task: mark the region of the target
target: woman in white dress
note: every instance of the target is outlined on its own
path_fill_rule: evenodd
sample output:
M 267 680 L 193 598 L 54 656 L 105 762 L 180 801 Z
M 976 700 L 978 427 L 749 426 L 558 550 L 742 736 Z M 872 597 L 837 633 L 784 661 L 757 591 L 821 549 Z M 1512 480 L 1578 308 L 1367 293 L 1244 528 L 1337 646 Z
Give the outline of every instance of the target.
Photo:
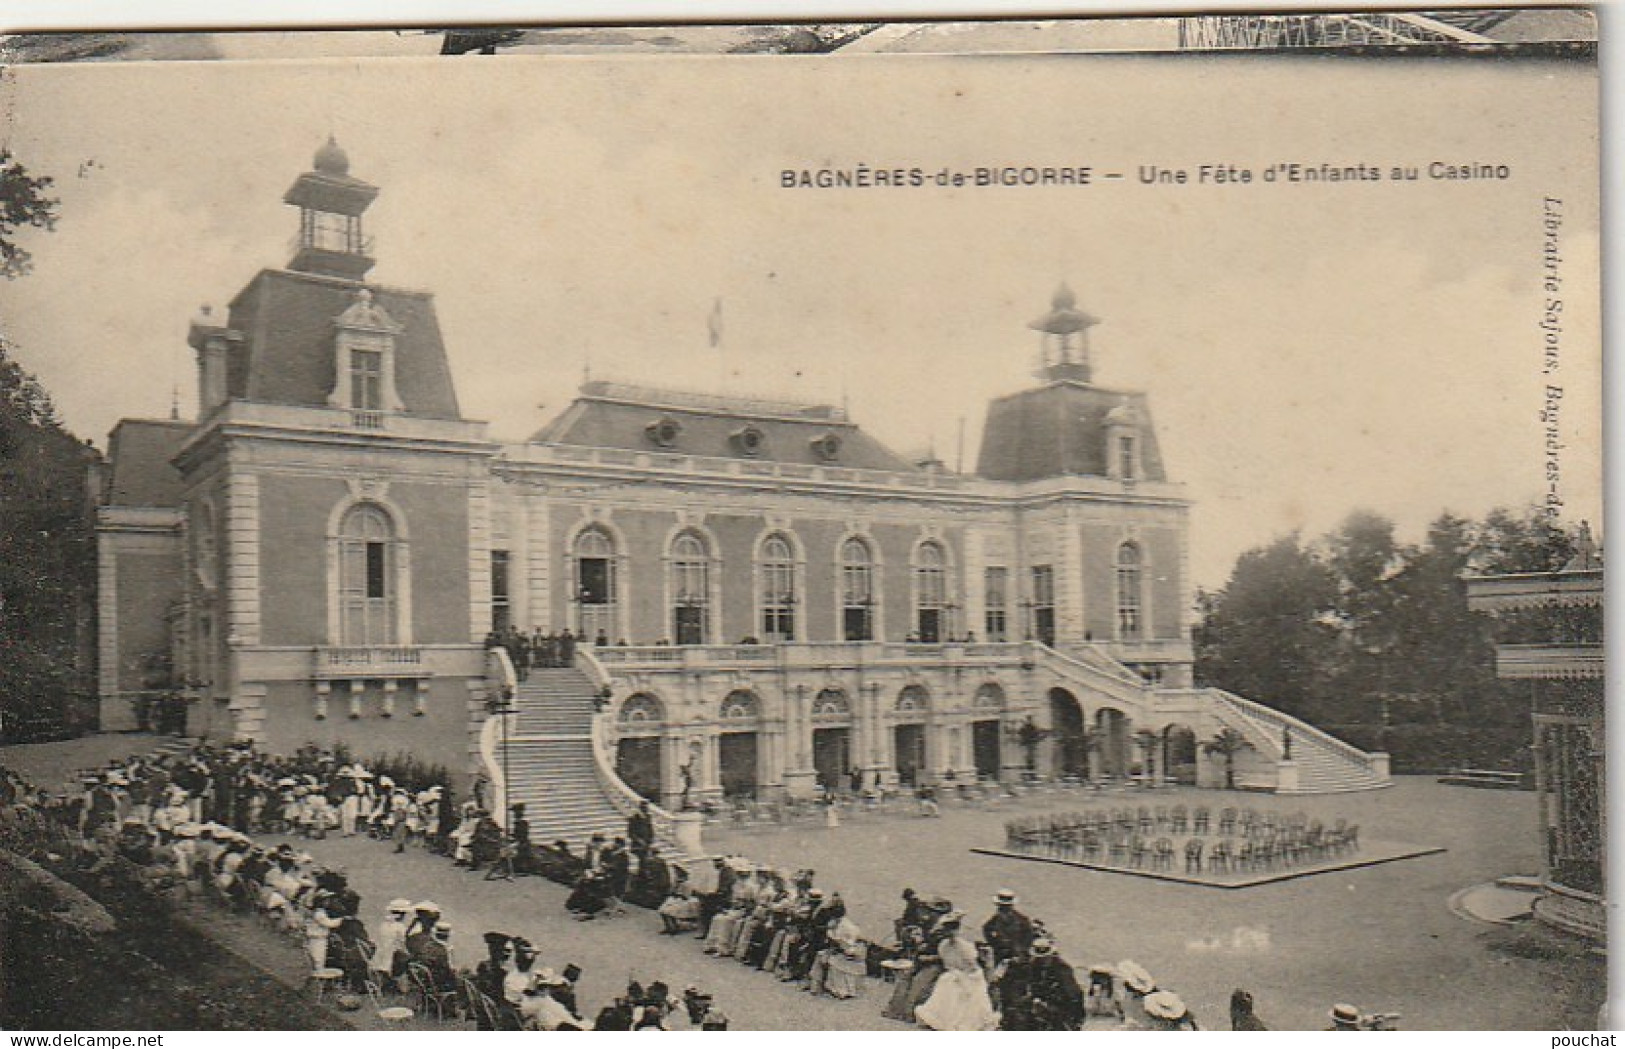
M 929 998 L 916 1009 L 915 1016 L 920 1024 L 937 1031 L 991 1031 L 997 1029 L 1000 1016 L 992 1009 L 986 977 L 980 965 L 974 943 L 961 935 L 959 926 L 963 912 L 954 912 L 942 924 L 943 936 L 937 948 L 944 971 L 933 987 Z

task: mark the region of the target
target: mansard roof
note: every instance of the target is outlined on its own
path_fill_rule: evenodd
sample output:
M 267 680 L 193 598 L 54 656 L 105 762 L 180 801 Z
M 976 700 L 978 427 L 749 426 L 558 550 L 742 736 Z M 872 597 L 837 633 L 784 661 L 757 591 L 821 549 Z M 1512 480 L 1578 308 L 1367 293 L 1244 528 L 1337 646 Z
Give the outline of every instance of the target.
M 231 303 L 230 327 L 244 334 L 243 342 L 234 354 L 228 378 L 229 397 L 261 402 L 324 407 L 335 382 L 335 321 L 356 305 L 358 289 L 370 290 L 373 305 L 402 329 L 395 339 L 395 384 L 406 414 L 445 419 L 462 418 L 431 294 L 288 270 L 263 269 Z
M 1107 416 L 1126 402 L 1139 414 L 1141 476 L 1147 481 L 1165 481 L 1166 477 L 1145 395 L 1102 388 L 1073 380 L 1061 380 L 994 400 L 989 404 L 976 473 L 987 479 L 1018 481 L 1073 475 L 1107 476 Z
M 181 475 L 171 461 L 193 431 L 193 424 L 188 422 L 127 419 L 118 422 L 110 437 L 105 502 L 115 506 L 172 508 L 181 506 L 184 489 Z
M 556 444 L 900 472 L 917 472 L 917 467 L 851 423 L 842 409 L 828 405 L 697 393 L 602 381 L 585 383 L 571 406 L 530 438 L 531 443 Z M 674 424 L 672 441 L 663 444 L 656 429 L 663 423 Z M 755 431 L 758 439 L 753 445 L 742 439 L 746 431 Z M 823 442 L 833 435 L 836 450 L 832 456 Z

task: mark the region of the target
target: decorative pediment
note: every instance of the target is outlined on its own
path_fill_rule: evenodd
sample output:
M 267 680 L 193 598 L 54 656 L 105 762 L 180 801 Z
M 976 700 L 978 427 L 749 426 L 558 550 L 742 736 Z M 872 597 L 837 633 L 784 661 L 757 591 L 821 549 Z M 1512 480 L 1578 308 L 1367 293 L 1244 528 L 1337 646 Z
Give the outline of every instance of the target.
M 382 306 L 375 302 L 371 291 L 364 288 L 358 291 L 354 301 L 334 322 L 336 327 L 344 330 L 377 332 L 392 335 L 399 335 L 405 329 L 394 320 Z

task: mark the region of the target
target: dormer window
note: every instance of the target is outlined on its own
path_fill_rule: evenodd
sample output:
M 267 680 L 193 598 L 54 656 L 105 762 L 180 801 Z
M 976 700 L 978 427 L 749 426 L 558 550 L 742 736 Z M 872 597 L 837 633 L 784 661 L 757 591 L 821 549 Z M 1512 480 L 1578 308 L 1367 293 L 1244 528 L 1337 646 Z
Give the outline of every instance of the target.
M 1141 450 L 1140 431 L 1143 421 L 1140 411 L 1131 398 L 1126 396 L 1105 416 L 1105 447 L 1107 476 L 1132 484 L 1142 478 L 1143 472 L 1140 457 Z
M 659 447 L 668 449 L 675 447 L 682 431 L 681 424 L 676 420 L 668 416 L 662 416 L 646 426 L 645 431 L 650 441 Z
M 737 430 L 731 435 L 730 440 L 736 450 L 741 454 L 752 457 L 760 456 L 765 451 L 766 435 L 762 430 L 753 425 L 747 425 Z
M 374 299 L 371 290 L 364 288 L 358 291 L 354 303 L 335 319 L 335 384 L 329 396 L 329 406 L 366 414 L 370 425 L 375 425 L 376 413 L 402 411 L 403 405 L 396 390 L 396 340 L 402 329 Z
M 1136 439 L 1130 435 L 1120 435 L 1117 440 L 1118 466 L 1118 476 L 1125 481 L 1132 481 L 1138 478 Z
M 811 442 L 811 447 L 815 455 L 824 462 L 833 462 L 838 458 L 841 448 L 841 438 L 833 432 L 828 432 L 815 439 Z

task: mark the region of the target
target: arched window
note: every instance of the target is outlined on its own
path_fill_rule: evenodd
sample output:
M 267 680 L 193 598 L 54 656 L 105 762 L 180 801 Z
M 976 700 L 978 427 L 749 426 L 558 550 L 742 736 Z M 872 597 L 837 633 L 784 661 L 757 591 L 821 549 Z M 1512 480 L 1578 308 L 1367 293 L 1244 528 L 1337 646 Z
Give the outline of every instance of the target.
M 575 596 L 578 609 L 576 624 L 580 637 L 592 639 L 601 635 L 612 639 L 619 632 L 616 627 L 618 592 L 616 547 L 613 538 L 600 527 L 590 527 L 579 533 L 574 543 L 573 553 L 576 579 Z
M 795 641 L 795 606 L 797 602 L 795 580 L 796 565 L 792 548 L 785 536 L 775 534 L 765 539 L 760 550 L 760 606 L 762 641 Z
M 850 703 L 842 690 L 833 687 L 820 690 L 815 697 L 810 712 L 813 720 L 818 722 L 843 721 L 851 717 Z
M 900 713 L 922 713 L 928 710 L 930 705 L 928 693 L 921 685 L 906 685 L 900 692 L 895 704 L 895 710 Z
M 397 562 L 397 540 L 394 525 L 387 511 L 374 503 L 360 503 L 344 514 L 339 533 L 339 577 L 340 643 L 346 645 L 376 645 L 395 644 L 398 640 L 399 566 Z
M 665 718 L 663 705 L 658 698 L 647 693 L 637 693 L 627 698 L 623 703 L 619 712 L 618 721 L 623 727 L 656 726 L 662 723 Z
M 673 630 L 675 643 L 681 645 L 707 644 L 709 597 L 710 562 L 705 543 L 693 532 L 684 532 L 674 540 L 671 549 L 671 591 L 673 606 Z
M 759 703 L 754 693 L 744 690 L 735 690 L 725 697 L 720 708 L 721 719 L 725 722 L 753 722 L 759 717 Z
M 945 553 L 938 543 L 929 541 L 919 545 L 916 550 L 914 570 L 916 611 L 916 632 L 918 641 L 934 643 L 941 641 L 948 628 L 946 620 L 946 598 Z
M 1142 605 L 1142 567 L 1140 550 L 1134 543 L 1125 543 L 1118 549 L 1116 566 L 1118 633 L 1119 640 L 1138 640 L 1142 635 L 1143 628 Z
M 842 629 L 846 641 L 872 641 L 874 634 L 874 612 L 876 601 L 873 572 L 873 558 L 868 544 L 859 538 L 850 538 L 842 546 L 841 561 Z

